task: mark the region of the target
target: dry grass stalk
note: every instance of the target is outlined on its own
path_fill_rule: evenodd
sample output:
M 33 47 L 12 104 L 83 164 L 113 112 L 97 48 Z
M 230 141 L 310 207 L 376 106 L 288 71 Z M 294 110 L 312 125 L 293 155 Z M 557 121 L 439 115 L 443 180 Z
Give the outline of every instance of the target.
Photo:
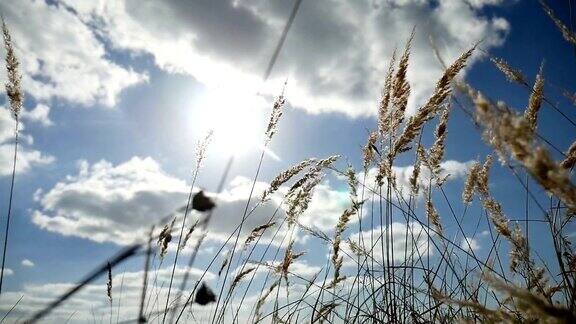
M 353 166 L 348 166 L 346 173 L 347 182 L 350 192 L 350 198 L 352 206 L 353 209 L 357 211 L 358 209 L 362 203 L 358 201 L 358 190 L 357 190 L 359 182 L 356 177 L 356 173 L 352 167 Z
M 213 135 L 213 131 L 211 130 L 210 130 L 202 141 L 198 143 L 196 150 L 196 167 L 198 170 L 201 166 L 206 154 L 206 151 L 211 140 Z
M 407 80 L 407 72 L 409 60 L 411 44 L 415 34 L 415 30 L 413 30 L 408 41 L 407 41 L 404 52 L 400 60 L 399 65 L 391 85 L 391 95 L 390 97 L 392 104 L 393 111 L 390 112 L 390 128 L 387 130 L 389 134 L 394 134 L 403 121 L 410 93 L 410 86 Z
M 256 269 L 255 267 L 251 267 L 251 268 L 246 269 L 239 273 L 234 279 L 231 286 L 230 291 L 233 291 L 237 286 L 240 281 L 245 277 Z
M 7 82 L 5 85 L 6 93 L 9 101 L 10 109 L 15 119 L 18 120 L 19 115 L 23 105 L 24 99 L 24 94 L 21 87 L 21 83 L 22 77 L 19 72 L 19 62 L 15 54 L 13 43 L 9 30 L 3 18 L 2 20 L 2 29 L 4 41 L 4 45 L 6 50 L 6 56 Z
M 264 201 L 268 199 L 270 195 L 277 191 L 282 185 L 288 181 L 293 177 L 309 166 L 317 160 L 313 158 L 309 158 L 293 166 L 288 169 L 283 171 L 276 176 L 272 181 L 269 188 L 264 192 L 261 199 Z
M 490 197 L 488 197 L 483 200 L 484 208 L 489 212 L 490 218 L 494 225 L 497 232 L 501 235 L 509 240 L 512 240 L 512 233 L 508 226 L 508 220 L 504 214 L 501 206 L 497 201 Z
M 489 174 L 491 167 L 493 163 L 493 157 L 490 155 L 488 155 L 481 169 L 477 172 L 476 183 L 476 188 L 481 195 L 485 197 L 489 195 Z
M 560 166 L 564 168 L 565 169 L 572 169 L 576 163 L 576 141 L 571 144 L 571 145 L 566 153 L 566 157 L 562 162 L 561 160 Z
M 113 300 L 112 297 L 112 268 L 109 262 L 107 265 L 108 282 L 107 280 L 107 296 L 109 299 L 109 300 L 111 304 Z
M 276 280 L 262 296 L 258 299 L 255 310 L 255 321 L 253 322 L 257 323 L 259 322 L 262 314 L 261 313 L 261 309 L 266 301 L 266 300 L 274 290 L 280 283 L 280 280 Z
M 196 220 L 192 226 L 191 226 L 186 234 L 184 239 L 180 247 L 180 250 L 182 250 L 186 247 L 187 243 L 191 237 L 191 236 L 197 227 L 198 223 L 199 225 L 199 220 Z
M 225 268 L 228 264 L 230 260 L 230 251 L 227 251 L 224 256 L 223 260 L 218 272 L 218 276 L 220 276 Z
M 576 44 L 576 34 L 573 32 L 558 18 L 556 16 L 552 9 L 547 5 L 545 1 L 541 0 L 540 1 L 540 2 L 544 10 L 547 14 L 553 21 L 561 32 L 565 40 L 573 44 Z
M 172 239 L 172 231 L 175 223 L 176 217 L 174 217 L 170 224 L 166 224 L 160 233 L 158 237 L 158 245 L 160 249 L 160 256 L 163 260 L 166 254 L 168 249 L 168 245 Z
M 382 158 L 380 161 L 377 175 L 376 176 L 376 182 L 378 186 L 383 186 L 384 182 L 384 179 L 386 179 L 391 183 L 394 188 L 396 187 L 396 182 L 395 175 L 392 170 L 391 162 L 390 160 L 386 158 Z
M 560 305 L 551 303 L 540 295 L 510 283 L 506 283 L 489 275 L 484 275 L 484 281 L 487 282 L 493 288 L 514 298 L 514 305 L 523 315 L 523 317 L 537 319 L 538 322 L 545 323 L 572 323 L 576 322 L 576 315 L 573 309 L 568 309 Z
M 510 82 L 515 82 L 523 85 L 527 84 L 526 79 L 522 73 L 522 72 L 517 70 L 513 68 L 504 60 L 500 58 L 490 58 L 491 62 L 503 73 Z
M 313 189 L 319 184 L 323 177 L 322 170 L 333 164 L 340 156 L 335 155 L 318 161 L 304 176 L 291 187 L 286 195 L 286 199 L 288 207 L 286 213 L 289 225 L 293 225 L 299 215 L 303 213 L 307 209 L 312 197 Z
M 469 170 L 462 194 L 462 199 L 464 204 L 468 204 L 472 202 L 474 190 L 476 186 L 478 175 L 480 171 L 480 164 L 476 161 Z
M 351 251 L 356 255 L 360 257 L 366 257 L 372 255 L 357 243 L 352 241 L 351 239 L 347 239 L 346 243 L 348 244 Z
M 541 106 L 543 98 L 544 83 L 543 72 L 543 64 L 542 64 L 538 73 L 529 99 L 529 103 L 524 115 L 529 124 L 529 126 L 532 132 L 536 131 L 537 123 L 537 118 L 538 112 Z
M 275 271 L 284 279 L 287 284 L 289 283 L 288 279 L 289 267 L 295 260 L 304 255 L 304 252 L 296 253 L 296 255 L 293 251 L 294 240 L 291 240 L 286 248 L 283 260 L 281 263 L 276 266 Z
M 513 247 L 510 253 L 510 267 L 511 271 L 519 273 L 521 270 L 518 268 L 522 265 L 531 265 L 529 254 L 528 243 L 526 239 L 522 234 L 520 228 L 516 225 L 512 231 L 512 234 L 510 240 L 513 246 Z
M 275 222 L 269 222 L 264 224 L 263 224 L 256 227 L 252 230 L 250 234 L 246 239 L 244 243 L 244 247 L 245 249 L 248 245 L 259 237 L 262 236 L 265 231 L 276 224 Z
M 443 235 L 443 229 L 440 221 L 440 217 L 433 204 L 430 196 L 428 196 L 427 200 L 427 204 L 426 213 L 429 220 L 438 234 Z
M 329 288 L 334 286 L 345 278 L 340 278 L 340 272 L 342 265 L 343 259 L 339 254 L 342 235 L 345 230 L 347 225 L 351 218 L 357 211 L 353 208 L 347 208 L 340 217 L 338 222 L 336 226 L 334 238 L 332 245 L 333 251 L 331 260 L 334 266 L 334 276 L 332 282 L 329 286 Z
M 282 109 L 285 103 L 284 95 L 280 95 L 274 103 L 271 114 L 270 118 L 265 134 L 265 140 L 266 146 L 270 142 L 277 129 L 278 122 L 283 113 Z
M 322 240 L 326 242 L 330 242 L 331 240 L 325 233 L 319 230 L 314 229 L 301 223 L 297 221 L 295 222 L 297 226 L 305 231 L 311 235 Z
M 495 106 L 480 93 L 476 91 L 469 91 L 476 106 L 476 118 L 485 127 L 484 136 L 495 148 L 505 160 L 508 153 L 521 163 L 536 181 L 546 190 L 557 197 L 571 209 L 576 208 L 576 188 L 570 179 L 568 171 L 553 161 L 548 151 L 544 147 L 534 145 L 531 131 L 527 122 L 522 116 L 518 116 Z
M 336 302 L 332 302 L 322 306 L 315 317 L 312 319 L 311 323 L 314 323 L 320 321 L 328 320 L 328 318 L 329 314 L 340 304 L 334 303 Z
M 375 155 L 378 151 L 375 144 L 376 144 L 378 138 L 378 134 L 376 131 L 372 131 L 369 136 L 366 144 L 363 149 L 363 163 L 364 171 L 367 172 L 367 171 L 372 164 L 374 160 Z
M 394 72 L 394 68 L 396 57 L 396 51 L 394 51 L 391 58 L 389 65 L 388 71 L 386 75 L 385 82 L 382 93 L 382 96 L 379 104 L 378 119 L 378 123 L 379 133 L 381 138 L 385 138 L 385 136 L 390 132 L 388 131 L 390 124 L 389 107 L 392 89 L 392 80 Z
M 422 162 L 424 155 L 423 149 L 422 145 L 418 144 L 417 146 L 416 153 L 416 159 L 414 165 L 412 174 L 409 180 L 411 186 L 412 194 L 417 195 L 419 191 L 419 178 L 421 167 Z
M 451 82 L 458 73 L 458 72 L 464 68 L 468 59 L 472 54 L 475 48 L 474 47 L 460 56 L 444 73 L 442 77 L 437 83 L 434 92 L 425 105 L 418 110 L 416 114 L 409 119 L 401 135 L 394 141 L 390 154 L 390 159 L 393 160 L 398 154 L 407 150 L 410 143 L 417 135 L 421 130 L 424 123 L 433 118 L 436 113 L 441 107 L 442 104 L 451 93 Z
M 447 133 L 447 124 L 449 116 L 451 109 L 450 105 L 446 105 L 440 116 L 439 122 L 435 130 L 435 141 L 429 151 L 428 160 L 428 165 L 434 174 L 439 174 L 441 168 L 440 164 L 444 156 L 445 146 L 445 141 Z

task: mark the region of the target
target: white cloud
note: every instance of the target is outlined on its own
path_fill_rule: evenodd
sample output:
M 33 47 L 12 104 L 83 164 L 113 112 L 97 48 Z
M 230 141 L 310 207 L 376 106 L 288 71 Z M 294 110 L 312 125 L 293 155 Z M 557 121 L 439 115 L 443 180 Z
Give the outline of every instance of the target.
M 467 0 L 467 1 L 472 7 L 477 8 L 481 8 L 485 6 L 492 6 L 499 5 L 505 2 L 505 0 Z M 512 1 L 507 1 L 510 2 L 514 2 Z
M 118 94 L 125 88 L 146 81 L 148 77 L 121 66 L 111 61 L 103 43 L 99 41 L 96 34 L 73 13 L 60 4 L 49 4 L 45 1 L 3 1 L 0 5 L 0 10 L 5 18 L 16 46 L 16 53 L 21 62 L 21 67 L 23 74 L 23 88 L 29 95 L 39 100 L 59 98 L 84 105 L 101 104 L 107 106 L 115 106 Z M 4 83 L 5 74 L 1 73 L 0 80 Z M 4 57 L 4 50 L 2 46 L 0 52 Z
M 110 313 L 110 304 L 106 292 L 106 281 L 98 282 L 86 286 L 72 298 L 51 312 L 49 316 L 41 322 L 46 323 L 64 323 L 70 318 L 70 323 L 84 323 L 93 319 L 93 314 L 100 319 L 102 315 L 108 320 Z M 22 290 L 18 291 L 3 292 L 4 301 L 0 306 L 2 312 L 8 311 L 23 295 L 23 297 L 8 319 L 9 322 L 25 319 L 49 303 L 69 290 L 76 284 L 69 282 L 60 283 L 24 284 Z M 122 273 L 113 268 L 112 291 L 114 321 L 119 310 L 119 321 L 132 320 L 138 313 L 144 271 L 130 271 Z M 172 267 L 167 267 L 159 270 L 150 270 L 148 274 L 150 279 L 150 284 L 148 292 L 149 297 L 158 295 L 158 303 L 166 298 Z M 204 271 L 193 267 L 190 272 L 189 282 L 187 292 L 190 288 L 192 283 L 200 279 Z M 183 278 L 186 268 L 176 267 L 173 286 L 178 288 Z M 208 271 L 202 279 L 214 287 L 214 281 L 216 277 L 212 272 Z M 156 311 L 156 303 L 155 298 L 150 298 L 151 302 L 147 304 L 146 315 Z M 173 296 L 176 290 L 172 290 Z
M 11 276 L 15 273 L 14 272 L 13 270 L 9 268 L 5 268 L 4 271 L 4 275 L 7 276 Z
M 135 157 L 130 160 L 115 166 L 105 160 L 91 165 L 84 161 L 80 163 L 79 173 L 60 182 L 47 192 L 39 192 L 35 195 L 42 208 L 33 212 L 32 221 L 42 228 L 65 235 L 71 235 L 85 238 L 99 242 L 114 242 L 120 244 L 126 244 L 145 237 L 149 227 L 171 213 L 185 201 L 188 188 L 184 181 L 167 175 L 153 159 Z
M 461 244 L 461 248 L 466 251 L 470 252 L 471 251 L 478 251 L 481 247 L 478 240 L 473 238 L 466 237 L 462 239 Z
M 35 263 L 28 259 L 23 259 L 21 263 L 23 265 L 21 266 L 28 267 L 34 267 L 35 265 Z
M 99 242 L 113 242 L 119 244 L 128 244 L 139 238 L 144 238 L 151 225 L 155 224 L 165 217 L 179 210 L 185 203 L 189 188 L 186 182 L 165 173 L 157 162 L 150 158 L 134 158 L 115 166 L 108 162 L 102 161 L 91 165 L 85 161 L 80 162 L 78 174 L 68 176 L 46 191 L 38 189 L 33 198 L 41 205 L 32 214 L 32 221 L 41 228 L 68 236 L 76 236 Z M 240 224 L 253 180 L 238 175 L 228 183 L 223 192 L 218 195 L 207 193 L 216 197 L 217 206 L 208 228 L 208 239 L 219 242 L 224 241 Z M 349 204 L 348 192 L 334 190 L 326 183 L 317 186 L 308 210 L 299 218 L 302 223 L 323 230 L 329 230 L 333 228 L 342 212 Z M 281 196 L 288 189 L 283 187 L 267 202 L 252 211 L 245 221 L 241 233 L 241 243 L 255 227 L 266 223 L 271 219 L 280 226 L 285 216 L 284 211 L 285 206 L 279 207 Z M 249 211 L 253 208 L 264 190 L 268 188 L 267 182 L 257 182 L 255 188 Z M 267 243 L 278 227 L 274 227 L 265 232 L 262 242 Z M 285 225 L 272 243 L 278 245 L 287 230 Z M 194 212 L 189 218 L 189 223 L 200 216 Z
M 435 37 L 447 61 L 452 61 L 476 42 L 483 40 L 482 47 L 487 50 L 502 43 L 509 28 L 507 22 L 501 18 L 488 16 L 480 10 L 485 4 L 498 5 L 498 0 L 448 1 L 417 0 L 395 1 L 351 1 L 333 0 L 328 3 L 313 1 L 303 3 L 291 29 L 270 81 L 262 90 L 260 80 L 291 7 L 290 2 L 259 0 L 237 1 L 228 0 L 183 2 L 179 1 L 148 2 L 144 4 L 140 1 L 99 1 L 63 0 L 76 10 L 85 22 L 89 22 L 118 49 L 138 54 L 151 54 L 158 66 L 166 71 L 190 74 L 202 83 L 223 88 L 236 89 L 241 86 L 251 93 L 278 94 L 282 82 L 289 76 L 288 100 L 294 105 L 313 113 L 328 112 L 341 112 L 353 116 L 374 114 L 385 70 L 394 48 L 401 50 L 413 27 L 417 27 L 418 32 L 413 44 L 413 54 L 408 73 L 414 96 L 409 102 L 412 111 L 429 95 L 441 73 L 428 41 L 429 33 Z
M 6 176 L 12 174 L 14 147 L 13 141 L 14 139 L 14 121 L 9 110 L 1 105 L 0 107 L 0 176 Z M 22 140 L 19 144 L 18 158 L 16 166 L 16 173 L 25 173 L 33 167 L 36 166 L 46 165 L 54 162 L 55 158 L 28 147 L 33 142 L 32 137 L 25 133 L 25 126 L 21 123 L 19 127 L 20 133 L 20 137 Z
M 24 119 L 41 124 L 43 126 L 52 126 L 53 124 L 52 120 L 49 117 L 50 107 L 43 104 L 37 104 L 35 108 L 31 110 L 23 110 L 21 113 L 21 117 Z

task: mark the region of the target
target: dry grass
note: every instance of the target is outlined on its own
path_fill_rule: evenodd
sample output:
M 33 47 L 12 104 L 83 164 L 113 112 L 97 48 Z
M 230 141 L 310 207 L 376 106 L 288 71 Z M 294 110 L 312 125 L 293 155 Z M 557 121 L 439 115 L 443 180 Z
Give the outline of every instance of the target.
M 576 259 L 568 232 L 576 207 L 576 188 L 572 181 L 572 170 L 576 162 L 576 141 L 559 161 L 554 160 L 548 144 L 541 142 L 538 132 L 539 115 L 545 105 L 552 106 L 546 98 L 542 66 L 530 91 L 525 112 L 517 112 L 502 102 L 495 102 L 457 77 L 475 51 L 476 46 L 461 54 L 443 73 L 428 100 L 410 117 L 406 113 L 411 91 L 407 76 L 413 31 L 397 64 L 394 54 L 383 82 L 382 96 L 376 109 L 378 117 L 358 160 L 364 173 L 362 180 L 351 166 L 342 171 L 338 166 L 339 156 L 306 159 L 279 173 L 256 202 L 251 200 L 263 163 L 263 150 L 252 184 L 252 189 L 243 214 L 239 211 L 236 227 L 218 250 L 204 260 L 204 274 L 190 286 L 189 274 L 205 238 L 212 213 L 218 211 L 216 204 L 201 191 L 193 194 L 195 179 L 208 147 L 209 137 L 198 146 L 196 170 L 181 225 L 176 225 L 177 217 L 160 222 L 161 231 L 142 240 L 149 243 L 139 244 L 111 259 L 80 284 L 45 309 L 31 317 L 34 323 L 100 276 L 108 274 L 106 295 L 112 308 L 112 271 L 119 263 L 145 249 L 144 274 L 138 321 L 155 320 L 171 323 L 182 321 L 186 309 L 196 321 L 293 323 L 304 322 L 389 323 L 504 322 L 572 323 L 576 321 Z M 502 165 L 498 172 L 509 171 L 526 192 L 518 204 L 525 207 L 526 220 L 511 219 L 504 211 L 506 207 L 491 190 L 492 154 L 470 166 L 462 190 L 462 200 L 450 200 L 446 194 L 442 167 L 447 143 L 449 119 L 454 108 L 470 113 L 472 123 L 486 143 L 498 156 Z M 329 171 L 347 180 L 349 197 L 332 230 L 326 231 L 308 225 L 302 218 L 313 200 L 315 191 Z M 7 90 L 13 114 L 17 119 L 23 99 L 19 89 L 18 65 L 7 28 L 3 25 L 9 80 Z M 173 235 L 179 236 L 163 310 L 156 313 L 147 302 L 157 303 L 164 285 L 148 279 L 158 256 L 160 269 L 174 242 Z M 537 213 L 524 204 L 529 200 L 541 210 L 542 234 L 554 247 L 552 259 L 544 261 L 532 245 L 528 215 Z M 327 249 L 325 264 L 313 277 L 300 273 L 297 267 L 307 251 L 299 246 L 314 239 Z M 414 168 L 408 180 L 410 192 L 403 192 L 395 172 L 395 162 L 400 154 L 413 154 Z M 273 104 L 265 135 L 264 147 L 270 144 L 278 128 L 285 100 L 283 91 Z M 195 240 L 192 254 L 182 256 L 188 258 L 185 275 L 175 296 L 170 295 L 179 254 L 190 242 Z M 263 206 L 276 208 L 267 222 L 261 222 L 240 239 L 244 222 Z M 525 76 L 500 59 L 491 60 L 510 81 L 528 86 Z M 543 2 L 544 9 L 558 27 L 567 41 L 575 43 L 574 35 Z M 424 128 L 435 120 L 434 142 L 425 148 Z M 206 273 L 219 270 L 214 294 L 204 282 Z M 481 256 L 471 245 L 482 234 L 485 246 Z M 192 210 L 203 215 L 189 225 L 185 218 Z M 541 206 L 535 196 L 545 194 L 550 203 L 549 209 Z M 212 294 L 205 302 L 198 302 L 199 291 Z M 487 227 L 487 233 L 477 234 L 481 224 Z M 230 162 L 220 182 L 225 182 Z M 202 232 L 198 239 L 191 238 L 196 231 Z M 158 249 L 151 246 L 155 239 Z

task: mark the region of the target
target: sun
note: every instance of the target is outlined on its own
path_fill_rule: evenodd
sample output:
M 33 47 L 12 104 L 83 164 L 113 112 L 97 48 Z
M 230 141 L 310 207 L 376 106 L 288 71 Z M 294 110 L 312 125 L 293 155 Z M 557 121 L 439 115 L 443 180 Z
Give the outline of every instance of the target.
M 192 126 L 195 137 L 200 138 L 212 130 L 213 135 L 209 150 L 225 155 L 241 155 L 262 146 L 264 127 L 266 101 L 261 96 L 244 91 L 234 90 L 205 90 L 194 103 L 191 116 L 192 120 Z

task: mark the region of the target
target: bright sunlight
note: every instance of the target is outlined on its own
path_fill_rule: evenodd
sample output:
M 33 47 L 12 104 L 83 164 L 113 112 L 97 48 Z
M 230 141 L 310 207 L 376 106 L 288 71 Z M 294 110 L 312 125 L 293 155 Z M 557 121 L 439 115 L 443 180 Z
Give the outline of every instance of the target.
M 263 139 L 264 125 L 269 113 L 266 109 L 267 103 L 265 99 L 255 94 L 251 95 L 246 91 L 234 91 L 217 89 L 204 92 L 196 103 L 191 116 L 197 138 L 200 138 L 212 130 L 213 136 L 211 148 L 215 153 L 229 155 L 240 155 L 256 148 L 261 148 Z

